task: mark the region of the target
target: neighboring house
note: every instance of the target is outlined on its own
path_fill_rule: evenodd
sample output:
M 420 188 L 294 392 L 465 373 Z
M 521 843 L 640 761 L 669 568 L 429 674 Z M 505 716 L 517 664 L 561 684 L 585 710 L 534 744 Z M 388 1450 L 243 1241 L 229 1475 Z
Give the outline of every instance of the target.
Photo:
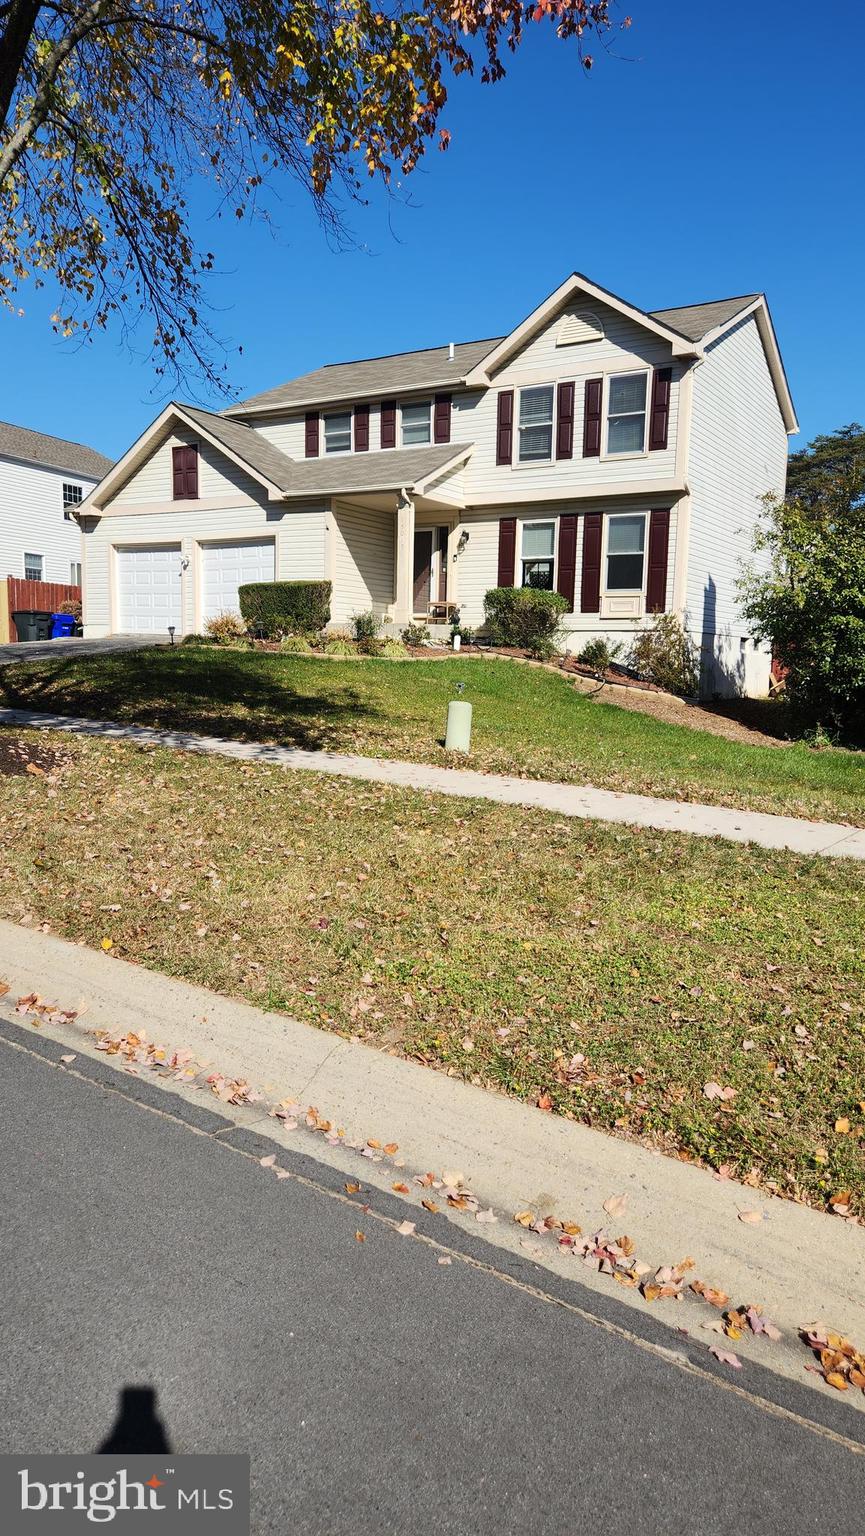
M 8 423 L 0 422 L 0 579 L 10 576 L 67 585 L 81 585 L 82 536 L 74 513 L 111 467 L 112 461 L 89 447 Z
M 735 584 L 763 494 L 784 491 L 788 435 L 798 427 L 766 300 L 758 294 L 646 313 L 575 273 L 507 336 L 323 367 L 217 414 L 170 404 L 81 506 L 85 551 L 85 634 L 163 630 L 200 631 L 209 617 L 237 606 L 237 586 L 246 581 L 327 577 L 333 582 L 332 622 L 370 608 L 394 624 L 446 615 L 453 604 L 467 626 L 482 623 L 484 593 L 495 585 L 529 583 L 552 586 L 567 597 L 566 644 L 575 651 L 597 634 L 628 642 L 659 608 L 678 612 L 703 653 L 705 691 L 767 691 L 769 652 L 756 648 L 737 610 Z

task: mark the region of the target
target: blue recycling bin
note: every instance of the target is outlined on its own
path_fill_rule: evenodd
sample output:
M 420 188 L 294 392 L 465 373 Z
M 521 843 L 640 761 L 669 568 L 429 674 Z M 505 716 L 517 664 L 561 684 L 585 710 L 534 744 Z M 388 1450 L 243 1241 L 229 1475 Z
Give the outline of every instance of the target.
M 69 614 L 53 613 L 51 619 L 51 638 L 62 638 L 74 636 L 76 623 L 74 615 Z

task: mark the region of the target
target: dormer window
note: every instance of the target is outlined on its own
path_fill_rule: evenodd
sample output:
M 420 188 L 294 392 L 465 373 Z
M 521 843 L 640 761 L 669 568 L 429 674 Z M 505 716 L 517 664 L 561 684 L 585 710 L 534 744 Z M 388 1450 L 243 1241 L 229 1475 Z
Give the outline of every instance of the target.
M 198 499 L 199 494 L 198 473 L 198 444 L 193 444 L 172 446 L 173 500 Z
M 431 406 L 430 401 L 402 404 L 402 446 L 429 444 L 431 440 Z
M 563 316 L 556 334 L 556 346 L 560 347 L 595 342 L 603 339 L 605 334 L 603 322 L 595 312 L 582 311 L 568 313 Z
M 351 439 L 352 417 L 350 411 L 324 415 L 324 445 L 326 454 L 337 453 L 346 453 L 351 451 Z

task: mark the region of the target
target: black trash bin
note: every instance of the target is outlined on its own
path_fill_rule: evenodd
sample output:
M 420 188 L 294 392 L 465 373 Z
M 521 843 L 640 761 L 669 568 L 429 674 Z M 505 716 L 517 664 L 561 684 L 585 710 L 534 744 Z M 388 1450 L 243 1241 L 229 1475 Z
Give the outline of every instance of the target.
M 32 641 L 47 640 L 51 638 L 51 616 L 48 612 L 32 611 L 16 611 L 12 616 L 19 641 Z

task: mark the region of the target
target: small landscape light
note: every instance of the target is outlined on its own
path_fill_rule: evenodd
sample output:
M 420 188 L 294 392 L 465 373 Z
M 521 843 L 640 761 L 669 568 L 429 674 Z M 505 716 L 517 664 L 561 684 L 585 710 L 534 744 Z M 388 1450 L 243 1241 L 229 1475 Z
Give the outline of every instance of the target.
M 170 638 L 170 644 L 174 647 L 175 639 L 175 632 L 176 626 L 172 625 L 168 627 L 168 631 Z

